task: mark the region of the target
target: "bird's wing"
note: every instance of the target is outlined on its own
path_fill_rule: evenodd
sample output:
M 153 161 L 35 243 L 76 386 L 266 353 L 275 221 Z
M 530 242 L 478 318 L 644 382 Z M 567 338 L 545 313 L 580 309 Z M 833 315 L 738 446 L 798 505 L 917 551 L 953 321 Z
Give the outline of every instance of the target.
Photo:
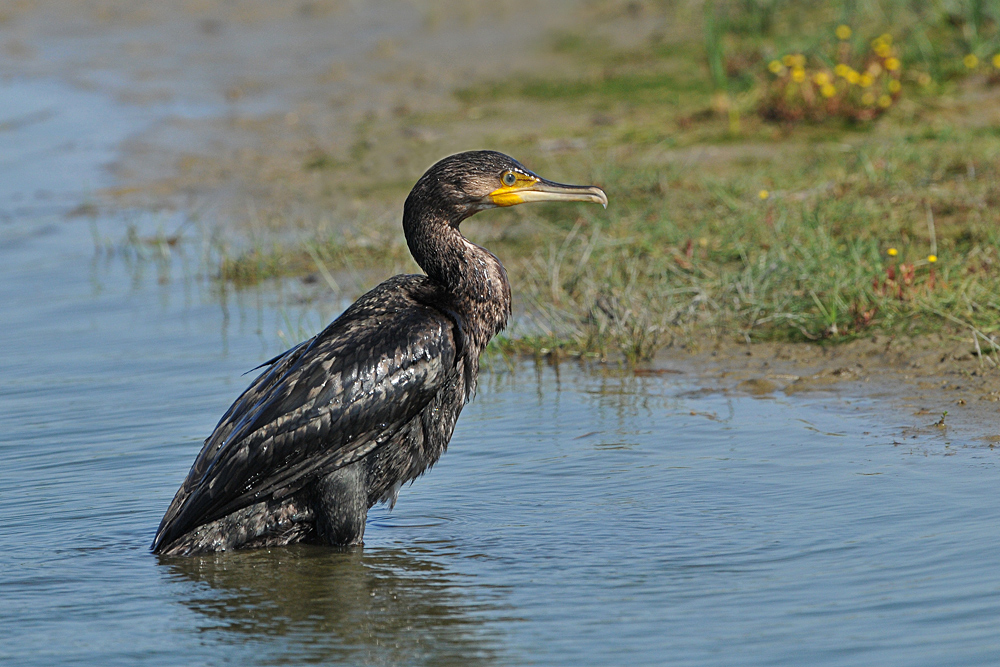
M 268 497 L 284 497 L 319 476 L 349 464 L 370 453 L 419 413 L 453 376 L 457 352 L 453 321 L 438 311 L 411 301 L 402 308 L 375 309 L 371 312 L 352 308 L 317 336 L 286 352 L 258 377 L 227 412 L 207 441 L 162 521 L 152 548 L 166 545 L 193 528 Z

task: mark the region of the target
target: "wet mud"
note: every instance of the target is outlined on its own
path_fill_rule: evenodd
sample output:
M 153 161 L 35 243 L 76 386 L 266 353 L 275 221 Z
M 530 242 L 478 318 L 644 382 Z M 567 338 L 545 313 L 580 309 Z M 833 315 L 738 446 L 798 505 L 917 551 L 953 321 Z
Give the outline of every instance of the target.
M 122 104 L 146 108 L 154 123 L 126 140 L 121 157 L 112 167 L 119 185 L 96 193 L 96 201 L 104 206 L 182 209 L 244 228 L 323 215 L 348 218 L 359 209 L 359 187 L 411 180 L 442 154 L 468 148 L 469 135 L 447 137 L 421 128 L 420 116 L 459 108 L 452 91 L 473 82 L 537 68 L 542 57 L 549 72 L 560 65 L 546 47 L 553 30 L 572 28 L 588 18 L 584 2 L 548 2 L 543 10 L 526 1 L 495 5 L 457 1 L 365 3 L 318 0 L 277 5 L 261 1 L 134 2 L 122 0 L 69 3 L 41 0 L 8 6 L 0 15 L 0 48 L 7 56 L 0 65 L 2 76 L 56 79 L 109 95 Z M 529 125 L 532 119 L 515 119 L 518 125 Z
M 886 419 L 901 420 L 907 431 L 961 429 L 991 448 L 1000 438 L 1000 373 L 996 356 L 976 348 L 972 335 L 966 340 L 944 334 L 902 339 L 884 336 L 865 337 L 847 343 L 826 345 L 786 343 L 718 344 L 708 349 L 672 349 L 662 352 L 651 365 L 636 370 L 638 374 L 679 372 L 696 376 L 706 390 L 765 398 L 827 392 L 874 399 L 887 407 Z

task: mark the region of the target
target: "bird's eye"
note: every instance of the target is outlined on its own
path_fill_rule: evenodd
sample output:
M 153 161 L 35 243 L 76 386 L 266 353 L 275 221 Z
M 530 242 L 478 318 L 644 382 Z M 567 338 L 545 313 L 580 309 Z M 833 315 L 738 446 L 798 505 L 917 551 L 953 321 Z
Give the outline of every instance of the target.
M 514 185 L 517 179 L 515 174 L 510 171 L 506 171 L 502 176 L 502 181 L 504 185 L 509 187 Z

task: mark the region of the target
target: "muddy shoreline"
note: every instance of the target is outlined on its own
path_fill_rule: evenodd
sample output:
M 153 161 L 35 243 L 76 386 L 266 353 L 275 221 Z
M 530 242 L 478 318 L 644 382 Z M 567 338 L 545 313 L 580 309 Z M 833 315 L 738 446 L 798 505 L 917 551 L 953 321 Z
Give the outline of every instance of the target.
M 978 355 L 972 339 L 934 335 L 905 339 L 875 336 L 837 345 L 794 343 L 716 344 L 709 349 L 691 350 L 668 349 L 660 353 L 653 363 L 636 370 L 636 374 L 680 372 L 697 377 L 706 390 L 765 398 L 826 392 L 869 399 L 886 406 L 886 418 L 899 422 L 899 442 L 918 433 L 935 433 L 942 445 L 950 441 L 949 434 L 974 441 L 974 446 L 993 448 L 1000 440 L 1000 373 L 993 358 Z
M 494 7 L 464 2 L 391 2 L 372 5 L 321 0 L 278 6 L 259 0 L 234 4 L 213 0 L 190 2 L 63 2 L 40 0 L 8 8 L 0 16 L 0 47 L 7 56 L 0 65 L 0 76 L 57 80 L 108 95 L 120 103 L 149 109 L 150 127 L 126 141 L 120 158 L 111 168 L 120 186 L 97 193 L 98 203 L 107 207 L 188 210 L 240 230 L 281 217 L 287 223 L 322 215 L 351 219 L 358 214 L 358 187 L 413 180 L 432 158 L 460 149 L 460 141 L 422 130 L 417 119 L 423 114 L 453 112 L 459 105 L 451 92 L 468 83 L 533 69 L 543 54 L 547 70 L 559 69 L 559 60 L 544 48 L 554 29 L 575 27 L 588 17 L 584 2 L 551 2 L 544 12 L 532 11 L 531 3 L 517 2 Z M 409 162 L 387 147 L 398 142 L 427 148 Z M 331 179 L 324 169 L 344 175 Z

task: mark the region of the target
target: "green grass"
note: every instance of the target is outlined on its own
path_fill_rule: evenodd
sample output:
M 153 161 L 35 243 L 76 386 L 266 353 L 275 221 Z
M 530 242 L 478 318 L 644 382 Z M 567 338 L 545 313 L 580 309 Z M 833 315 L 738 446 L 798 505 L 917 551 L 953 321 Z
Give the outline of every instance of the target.
M 909 334 L 939 330 L 943 326 L 968 326 L 990 335 L 1000 329 L 1000 140 L 966 133 L 961 141 L 915 145 L 905 137 L 865 138 L 860 149 L 846 151 L 839 145 L 795 147 L 767 159 L 742 162 L 701 174 L 675 167 L 609 169 L 604 185 L 611 195 L 610 224 L 596 214 L 526 262 L 515 261 L 512 277 L 549 335 L 564 338 L 568 348 L 605 355 L 619 351 L 631 358 L 643 358 L 672 339 L 698 340 L 705 332 L 751 340 L 846 340 L 876 331 Z M 932 224 L 937 262 L 930 264 Z M 912 265 L 913 277 L 899 278 Z M 767 200 L 759 198 L 761 189 L 769 189 Z
M 916 10 L 902 2 L 758 2 L 710 4 L 687 19 L 713 18 L 709 39 L 696 24 L 652 36 L 648 44 L 617 50 L 608 43 L 564 32 L 553 39 L 553 52 L 580 61 L 580 75 L 515 77 L 472 85 L 455 92 L 464 111 L 419 118 L 422 125 L 506 150 L 550 178 L 600 183 L 612 202 L 606 212 L 596 207 L 547 205 L 481 215 L 465 225 L 470 237 L 497 252 L 509 270 L 519 317 L 516 325 L 493 346 L 502 351 L 645 359 L 666 345 L 723 339 L 839 342 L 874 333 L 908 336 L 948 329 L 973 333 L 987 351 L 1000 330 L 1000 151 L 1000 86 L 990 81 L 989 62 L 970 72 L 960 59 L 971 52 L 986 60 L 997 46 L 1000 2 L 927 3 Z M 874 123 L 768 124 L 755 113 L 767 61 L 784 53 L 823 51 L 838 23 L 852 24 L 858 45 L 889 31 L 905 65 L 901 101 Z M 221 260 L 220 277 L 241 285 L 273 277 L 362 266 L 387 275 L 391 269 L 411 269 L 395 214 L 374 244 L 362 234 L 334 239 L 320 231 L 307 243 L 261 247 Z M 540 149 L 540 136 L 585 140 L 586 149 L 556 154 Z M 303 166 L 335 183 L 344 167 L 321 155 Z M 362 197 L 402 192 L 398 173 L 381 189 L 370 182 L 353 194 Z M 406 141 L 390 147 L 408 160 L 425 148 Z M 363 171 L 384 143 L 352 162 Z M 916 84 L 917 72 L 933 74 L 933 86 Z M 364 132 L 389 134 L 370 122 Z

